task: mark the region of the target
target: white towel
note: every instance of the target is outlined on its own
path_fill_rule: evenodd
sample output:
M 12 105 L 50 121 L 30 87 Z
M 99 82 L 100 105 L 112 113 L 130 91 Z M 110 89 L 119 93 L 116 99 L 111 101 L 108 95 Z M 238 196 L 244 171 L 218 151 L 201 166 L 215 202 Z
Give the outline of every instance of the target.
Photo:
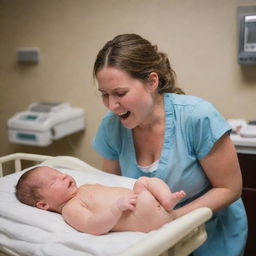
M 59 255 L 66 256 L 85 256 L 89 255 L 106 256 L 112 256 L 120 252 L 148 235 L 140 232 L 115 232 L 99 236 L 92 235 L 78 232 L 67 224 L 65 222 L 60 214 L 42 210 L 20 203 L 15 196 L 15 186 L 19 177 L 24 171 L 0 178 L 0 244 L 16 252 L 21 255 L 46 256 L 55 256 Z M 61 171 L 69 174 L 73 176 L 79 186 L 86 183 L 100 183 L 104 185 L 132 187 L 135 180 L 105 173 L 100 171 L 95 172 L 94 168 L 85 172 L 57 168 Z

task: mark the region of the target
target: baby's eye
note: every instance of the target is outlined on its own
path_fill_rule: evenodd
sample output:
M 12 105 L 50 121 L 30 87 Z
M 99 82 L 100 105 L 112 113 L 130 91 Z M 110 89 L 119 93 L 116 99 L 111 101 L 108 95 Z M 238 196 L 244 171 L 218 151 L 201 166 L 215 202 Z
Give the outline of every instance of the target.
M 54 185 L 57 180 L 57 179 L 58 178 L 54 177 L 51 179 L 50 186 Z

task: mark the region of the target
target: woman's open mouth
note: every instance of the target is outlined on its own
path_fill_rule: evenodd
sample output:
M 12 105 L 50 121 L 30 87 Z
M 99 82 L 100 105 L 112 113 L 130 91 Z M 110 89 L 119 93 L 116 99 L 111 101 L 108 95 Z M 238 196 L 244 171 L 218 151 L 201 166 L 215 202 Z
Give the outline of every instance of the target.
M 130 111 L 126 111 L 128 112 L 120 113 L 118 114 L 119 118 L 124 120 L 128 118 L 130 114 Z

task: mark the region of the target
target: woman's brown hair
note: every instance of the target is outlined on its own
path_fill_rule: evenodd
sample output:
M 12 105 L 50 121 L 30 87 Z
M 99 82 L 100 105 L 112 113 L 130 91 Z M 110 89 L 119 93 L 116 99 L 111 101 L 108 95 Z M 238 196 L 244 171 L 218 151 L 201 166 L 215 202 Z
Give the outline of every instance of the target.
M 157 46 L 152 45 L 149 41 L 136 34 L 125 34 L 117 36 L 113 39 L 107 42 L 104 46 L 99 52 L 97 56 L 96 60 L 94 64 L 94 78 L 100 70 L 105 67 L 114 67 L 124 71 L 128 73 L 132 77 L 140 80 L 146 83 L 151 72 L 156 72 L 159 78 L 158 93 L 161 94 L 167 92 L 175 93 L 180 94 L 185 94 L 180 88 L 175 87 L 175 71 L 171 68 L 169 60 L 166 54 L 158 51 Z

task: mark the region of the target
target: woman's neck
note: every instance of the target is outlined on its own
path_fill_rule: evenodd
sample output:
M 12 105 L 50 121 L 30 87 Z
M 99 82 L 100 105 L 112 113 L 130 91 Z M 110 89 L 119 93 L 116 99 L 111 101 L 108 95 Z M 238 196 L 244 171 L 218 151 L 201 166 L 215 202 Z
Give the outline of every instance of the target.
M 146 120 L 142 123 L 133 129 L 136 130 L 143 130 L 154 131 L 155 129 L 159 129 L 159 127 L 164 127 L 165 121 L 165 117 L 164 104 L 163 95 L 157 94 L 154 100 L 155 102 L 151 112 L 148 116 L 147 120 Z

